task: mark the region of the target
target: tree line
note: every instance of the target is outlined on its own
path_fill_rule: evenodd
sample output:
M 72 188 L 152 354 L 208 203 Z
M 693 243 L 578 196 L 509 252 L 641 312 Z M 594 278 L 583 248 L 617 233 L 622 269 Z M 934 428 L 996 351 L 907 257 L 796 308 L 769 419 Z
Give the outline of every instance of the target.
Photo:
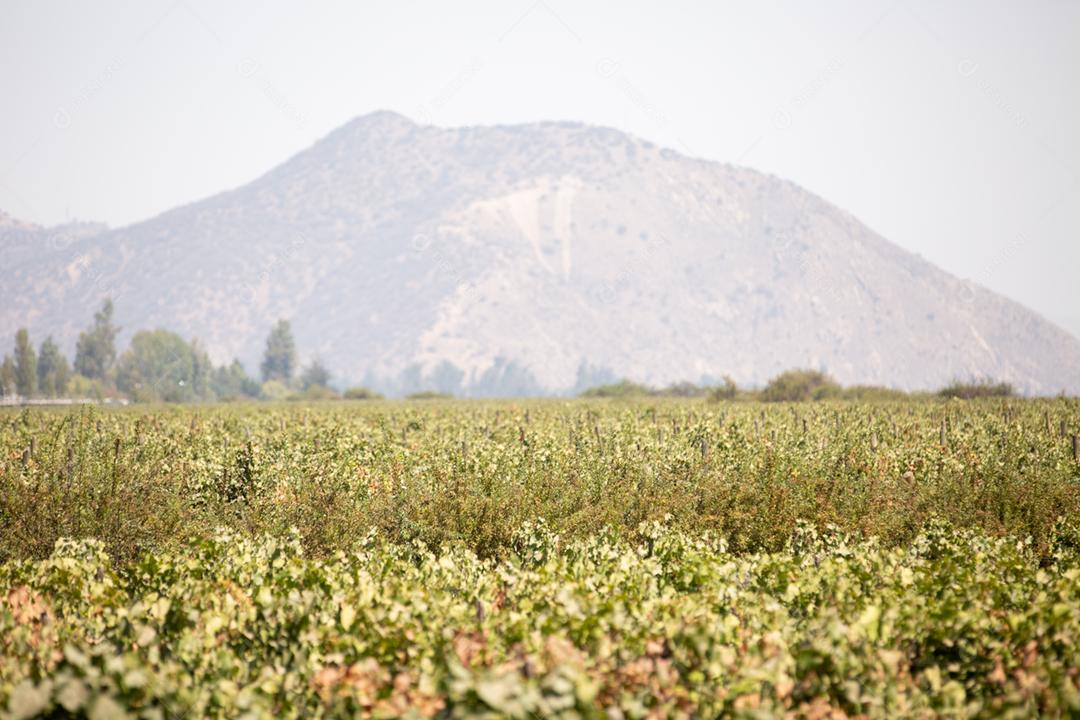
M 318 357 L 301 369 L 289 320 L 281 319 L 269 331 L 260 368 L 261 381 L 251 377 L 238 359 L 216 367 L 198 340 L 187 341 L 177 334 L 163 329 L 137 331 L 125 351 L 118 355 L 115 343 L 120 329 L 113 321 L 114 305 L 107 299 L 95 314 L 91 326 L 79 334 L 72 366 L 50 335 L 35 350 L 26 327 L 15 332 L 13 353 L 5 354 L 0 367 L 0 397 L 39 398 L 127 398 L 137 402 L 183 402 L 246 399 L 333 399 L 341 396 L 331 387 L 332 375 Z M 716 385 L 698 385 L 684 381 L 658 390 L 629 380 L 589 387 L 580 396 L 602 398 L 626 398 L 646 396 L 707 397 L 713 400 L 753 400 L 769 402 L 791 402 L 836 399 L 863 400 L 894 400 L 910 396 L 900 390 L 876 386 L 843 387 L 823 371 L 797 368 L 780 373 L 760 389 L 740 389 L 729 376 Z M 935 394 L 948 398 L 1009 397 L 1017 392 L 1010 384 L 986 380 L 955 381 Z M 367 399 L 381 396 L 363 387 L 353 387 L 343 393 L 347 399 Z M 444 392 L 414 393 L 406 397 L 450 396 Z
M 701 397 L 716 401 L 737 400 L 767 402 L 801 402 L 831 400 L 884 401 L 931 397 L 969 399 L 992 397 L 1014 397 L 1017 393 L 1012 384 L 988 379 L 956 380 L 936 392 L 907 392 L 895 388 L 873 385 L 843 386 L 824 371 L 812 369 L 789 369 L 773 377 L 760 389 L 738 387 L 733 379 L 725 375 L 721 383 L 714 385 L 699 385 L 688 382 L 679 382 L 663 388 L 655 388 L 625 379 L 618 382 L 596 386 L 579 393 L 581 397 L 624 399 L 642 397 Z
M 216 367 L 198 340 L 185 341 L 180 335 L 164 329 L 142 330 L 134 334 L 127 349 L 121 355 L 116 352 L 116 341 L 121 328 L 114 323 L 114 305 L 108 298 L 95 314 L 91 326 L 78 335 L 73 365 L 69 362 L 52 337 L 47 337 L 36 351 L 26 328 L 19 328 L 15 335 L 13 352 L 5 354 L 0 367 L 0 396 L 27 398 L 87 398 L 102 399 L 125 397 L 137 402 L 185 402 L 206 400 L 307 398 L 314 399 L 338 397 L 331 387 L 331 374 L 317 357 L 303 369 L 299 367 L 296 345 L 289 321 L 280 319 L 269 332 L 260 368 L 261 382 L 250 376 L 239 359 Z

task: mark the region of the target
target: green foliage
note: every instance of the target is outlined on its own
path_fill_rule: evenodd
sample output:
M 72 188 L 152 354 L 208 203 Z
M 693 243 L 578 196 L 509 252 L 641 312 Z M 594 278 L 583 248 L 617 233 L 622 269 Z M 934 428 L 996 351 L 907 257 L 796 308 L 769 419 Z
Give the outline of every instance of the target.
M 857 385 L 843 388 L 839 395 L 842 399 L 863 402 L 875 402 L 898 401 L 908 398 L 908 394 L 903 391 L 887 387 L 870 385 Z
M 1015 389 L 1011 384 L 1004 382 L 996 382 L 990 379 L 979 380 L 967 382 L 955 381 L 939 391 L 938 396 L 945 398 L 970 399 L 1012 397 L 1016 395 Z
M 333 389 L 320 384 L 310 384 L 300 394 L 289 396 L 288 400 L 319 401 L 340 399 L 340 395 Z
M 616 383 L 598 386 L 587 389 L 580 394 L 580 397 L 587 398 L 623 398 L 644 397 L 652 394 L 652 390 L 646 386 L 624 379 Z
M 13 396 L 18 394 L 17 385 L 17 376 L 15 368 L 15 364 L 10 354 L 5 354 L 2 363 L 0 363 L 0 396 Z
M 263 382 L 275 380 L 288 385 L 294 375 L 297 363 L 295 342 L 292 333 L 289 321 L 281 319 L 272 329 L 268 337 L 261 367 Z
M 344 398 L 348 400 L 364 400 L 381 399 L 382 395 L 363 386 L 355 386 L 347 389 L 344 394 Z
M 114 325 L 112 320 L 114 311 L 111 299 L 106 299 L 99 311 L 95 313 L 93 326 L 87 331 L 80 333 L 77 343 L 74 367 L 76 372 L 87 378 L 105 380 L 116 359 L 115 338 L 120 329 Z
M 724 376 L 723 382 L 710 390 L 708 396 L 710 400 L 715 402 L 735 400 L 738 393 L 738 388 L 734 380 L 729 376 Z
M 905 402 L 774 405 L 652 398 L 615 403 L 575 401 L 307 404 L 0 411 L 0 716 L 281 717 L 343 716 L 694 717 L 1069 717 L 1080 713 L 1076 668 L 1080 666 L 1080 467 L 1057 427 L 1080 425 L 1080 401 L 1008 399 L 978 403 Z
M 66 395 L 70 376 L 70 368 L 66 359 L 50 335 L 41 345 L 39 355 L 37 367 L 38 387 L 40 393 L 47 397 L 56 397 Z
M 290 395 L 290 391 L 287 385 L 283 382 L 279 380 L 267 380 L 260 386 L 259 395 L 260 399 L 272 401 L 278 401 L 286 399 Z
M 840 395 L 841 387 L 830 377 L 821 371 L 806 369 L 787 370 L 770 380 L 761 393 L 761 399 L 766 402 L 802 402 L 814 400 L 820 400 Z
M 100 543 L 60 541 L 45 559 L 0 567 L 0 633 L 6 640 L 0 667 L 0 703 L 10 716 L 277 717 L 1067 717 L 1080 712 L 1075 670 L 1080 664 L 1080 568 L 1072 558 L 1041 569 L 1024 542 L 930 521 L 905 546 L 890 548 L 831 529 L 802 525 L 773 553 L 737 553 L 713 535 L 681 532 L 664 520 L 641 523 L 623 540 L 603 534 L 566 542 L 539 519 L 521 525 L 513 534 L 514 554 L 501 561 L 485 560 L 466 550 L 390 544 L 379 532 L 361 535 L 348 551 L 324 558 L 310 557 L 295 532 L 250 538 L 224 530 L 122 566 L 110 560 Z
M 329 371 L 319 358 L 315 358 L 303 371 L 300 377 L 301 389 L 306 391 L 314 386 L 328 387 L 331 380 L 331 376 Z
M 203 398 L 208 387 L 209 362 L 201 352 L 174 333 L 159 329 L 152 331 L 140 331 L 134 335 L 129 348 L 121 357 L 117 365 L 117 387 L 137 402 L 185 402 Z
M 425 390 L 412 393 L 405 396 L 405 399 L 410 400 L 449 400 L 454 398 L 451 394 L 430 390 Z
M 703 397 L 708 394 L 709 389 L 691 382 L 684 381 L 675 383 L 653 393 L 659 396 L 665 397 L 688 398 Z
M 80 374 L 76 373 L 69 378 L 68 389 L 68 394 L 74 398 L 86 398 L 99 401 L 104 400 L 108 393 L 106 388 L 101 380 L 91 379 L 87 378 Z
M 727 404 L 652 398 L 613 404 L 584 401 L 362 403 L 278 406 L 257 404 L 101 411 L 0 410 L 0 528 L 0 557 L 41 557 L 59 536 L 101 537 L 112 554 L 129 555 L 180 539 L 158 523 L 130 520 L 142 512 L 141 493 L 154 487 L 156 505 L 178 508 L 184 530 L 224 525 L 276 533 L 296 524 L 312 550 L 337 551 L 343 538 L 376 526 L 397 542 L 461 543 L 482 555 L 500 554 L 520 522 L 542 515 L 555 534 L 583 538 L 606 526 L 620 532 L 669 513 L 687 530 L 718 532 L 738 551 L 779 550 L 801 517 L 834 524 L 847 531 L 876 535 L 889 544 L 904 543 L 933 512 L 958 525 L 1031 536 L 1043 556 L 1056 518 L 1080 515 L 1079 468 L 1058 425 L 1080 426 L 1080 400 L 1006 401 L 1005 405 L 911 402 L 870 405 L 827 403 L 796 407 L 742 402 Z M 261 477 L 240 505 L 223 509 L 220 488 L 239 476 Z M 98 511 L 115 491 L 112 510 Z M 33 439 L 34 457 L 22 460 Z M 278 400 L 290 391 L 278 383 Z M 239 466 L 237 452 L 251 450 Z
M 37 391 L 37 364 L 36 355 L 27 330 L 21 327 L 15 334 L 14 361 L 15 383 L 18 394 L 24 397 L 33 397 Z
M 242 398 L 257 398 L 261 393 L 261 388 L 258 382 L 249 377 L 239 359 L 234 359 L 230 365 L 217 368 L 213 371 L 211 382 L 211 389 L 214 396 L 221 400 L 234 400 Z

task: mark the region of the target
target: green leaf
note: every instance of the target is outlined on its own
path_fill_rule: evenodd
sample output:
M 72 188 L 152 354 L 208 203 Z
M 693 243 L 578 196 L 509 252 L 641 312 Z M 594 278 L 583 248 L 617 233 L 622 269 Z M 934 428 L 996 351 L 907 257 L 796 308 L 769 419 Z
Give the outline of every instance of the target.
M 87 714 L 88 720 L 124 720 L 129 717 L 125 709 L 109 696 L 101 695 L 93 700 L 88 710 Z
M 20 720 L 24 718 L 31 718 L 43 714 L 49 705 L 51 688 L 45 683 L 38 687 L 30 679 L 21 682 L 13 691 L 9 700 L 9 711 L 13 720 Z
M 60 705 L 69 712 L 74 713 L 83 707 L 90 695 L 88 688 L 80 679 L 72 679 L 64 685 L 57 695 L 57 700 Z
M 348 603 L 342 603 L 340 611 L 340 621 L 342 626 L 345 630 L 349 630 L 352 626 L 355 619 L 356 613 L 355 609 Z

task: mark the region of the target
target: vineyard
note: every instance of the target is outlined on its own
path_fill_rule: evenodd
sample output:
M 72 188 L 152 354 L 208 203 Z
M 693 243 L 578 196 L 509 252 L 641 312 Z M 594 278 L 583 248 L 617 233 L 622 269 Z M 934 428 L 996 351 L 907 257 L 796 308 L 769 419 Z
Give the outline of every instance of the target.
M 0 715 L 174 718 L 227 717 L 997 717 L 1080 716 L 1080 402 L 1075 399 L 774 404 L 652 398 L 627 401 L 386 402 L 1 411 L 0 424 Z

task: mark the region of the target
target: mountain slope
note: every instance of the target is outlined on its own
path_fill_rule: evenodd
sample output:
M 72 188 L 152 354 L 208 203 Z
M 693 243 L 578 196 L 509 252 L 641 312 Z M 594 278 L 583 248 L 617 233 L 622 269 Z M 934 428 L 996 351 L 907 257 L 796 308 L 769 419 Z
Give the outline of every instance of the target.
M 383 111 L 356 119 L 252 183 L 130 226 L 78 239 L 58 252 L 20 253 L 0 294 L 0 334 L 29 323 L 36 338 L 52 331 L 70 347 L 101 297 L 112 295 L 126 329 L 163 326 L 200 338 L 219 362 L 237 355 L 254 368 L 269 325 L 278 317 L 292 317 L 300 348 L 321 356 L 337 375 L 403 390 L 428 386 L 477 392 L 563 391 L 600 378 L 624 377 L 656 384 L 731 375 L 742 383 L 757 383 L 793 365 L 823 367 L 844 382 L 883 383 L 907 388 L 934 387 L 957 377 L 988 376 L 1012 381 L 1029 392 L 1080 391 L 1080 341 L 1018 304 L 958 279 L 882 239 L 850 216 L 795 185 L 748 169 L 692 159 L 612 130 L 565 123 L 450 129 L 422 126 Z

